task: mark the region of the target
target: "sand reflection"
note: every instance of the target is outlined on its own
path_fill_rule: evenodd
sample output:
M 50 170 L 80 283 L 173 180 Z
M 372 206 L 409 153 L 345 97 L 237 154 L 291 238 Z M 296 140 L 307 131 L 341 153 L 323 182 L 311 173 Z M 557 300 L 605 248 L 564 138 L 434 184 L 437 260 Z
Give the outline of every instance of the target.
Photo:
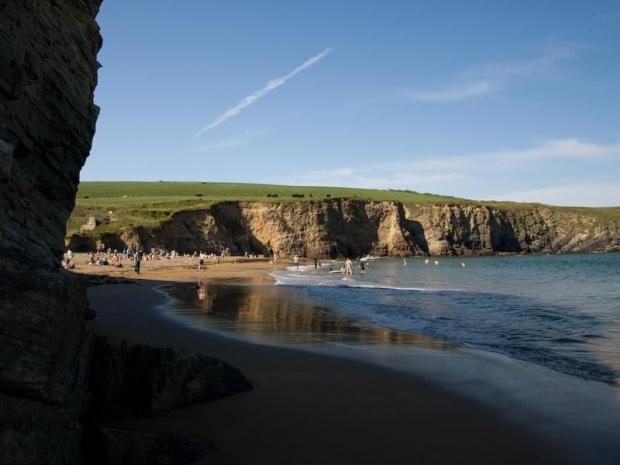
M 196 284 L 174 284 L 163 289 L 176 300 L 169 307 L 173 313 L 201 326 L 211 329 L 232 332 L 238 335 L 267 342 L 290 343 L 331 343 L 413 345 L 420 347 L 436 348 L 454 348 L 456 344 L 434 339 L 427 336 L 381 328 L 370 322 L 349 317 L 340 313 L 337 309 L 320 305 L 316 302 L 295 289 L 276 286 L 224 284 L 215 284 L 200 282 Z

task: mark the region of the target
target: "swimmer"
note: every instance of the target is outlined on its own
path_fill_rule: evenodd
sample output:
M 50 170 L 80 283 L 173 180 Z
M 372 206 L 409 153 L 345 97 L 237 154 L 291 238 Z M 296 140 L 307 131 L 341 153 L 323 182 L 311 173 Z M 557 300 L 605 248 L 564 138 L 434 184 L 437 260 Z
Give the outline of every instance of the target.
M 430 261 L 429 259 L 425 259 L 425 265 L 427 265 L 431 262 Z
M 435 260 L 434 263 L 435 266 L 439 265 L 439 261 Z

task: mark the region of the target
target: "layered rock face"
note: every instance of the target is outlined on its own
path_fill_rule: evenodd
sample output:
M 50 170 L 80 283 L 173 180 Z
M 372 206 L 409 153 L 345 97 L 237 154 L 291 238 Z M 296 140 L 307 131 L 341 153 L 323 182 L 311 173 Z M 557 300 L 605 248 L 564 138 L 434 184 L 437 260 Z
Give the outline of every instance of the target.
M 24 0 L 1 2 L 0 7 L 0 168 L 0 246 L 3 258 L 32 258 L 40 265 L 50 267 L 61 257 L 66 222 L 73 207 L 80 171 L 89 153 L 99 109 L 93 102 L 93 93 L 96 85 L 98 64 L 95 58 L 102 44 L 95 18 L 102 0 L 50 0 L 45 2 Z M 37 234 L 24 234 L 29 229 Z
M 220 250 L 229 249 L 232 253 L 257 252 L 262 253 L 273 250 L 284 255 L 298 254 L 312 256 L 358 255 L 372 251 L 384 255 L 410 254 L 420 251 L 411 237 L 410 226 L 405 217 L 402 205 L 394 202 L 368 202 L 360 200 L 335 199 L 308 203 L 283 203 L 271 204 L 240 202 L 228 202 L 217 204 L 205 211 L 181 212 L 156 231 L 139 230 L 137 234 L 125 233 L 122 240 L 139 240 L 144 246 L 161 245 L 179 250 Z
M 0 460 L 1 464 L 176 463 L 193 461 L 211 448 L 196 441 L 84 428 L 84 421 L 98 411 L 112 411 L 121 404 L 120 415 L 137 413 L 135 398 L 155 411 L 251 388 L 239 372 L 217 359 L 121 341 L 98 338 L 87 330 L 85 322 L 88 306 L 85 288 L 76 277 L 60 270 L 66 222 L 73 208 L 80 171 L 90 151 L 98 110 L 92 101 L 99 66 L 95 57 L 102 44 L 95 18 L 102 0 L 9 0 L 0 2 L 0 348 Z M 119 374 L 111 360 L 128 365 L 140 354 L 140 368 L 151 376 L 151 385 L 132 376 L 132 369 Z M 109 388 L 117 397 L 95 396 Z M 141 454 L 140 460 L 132 460 L 132 454 Z M 99 378 L 91 376 L 95 367 Z
M 101 0 L 80 1 L 52 0 L 44 2 L 23 0 L 0 2 L 0 296 L 0 415 L 3 424 L 0 430 L 0 463 L 74 463 L 80 440 L 75 424 L 85 396 L 86 370 L 91 338 L 84 326 L 84 314 L 88 307 L 84 288 L 58 271 L 67 219 L 73 207 L 79 172 L 90 150 L 98 109 L 92 102 L 97 78 L 96 55 L 102 43 L 95 19 Z
M 236 255 L 246 252 L 263 253 L 272 250 L 286 256 L 295 254 L 324 257 L 373 255 L 390 256 L 421 255 L 478 255 L 502 253 L 530 253 L 596 251 L 620 251 L 620 224 L 616 221 L 601 222 L 593 216 L 543 208 L 504 210 L 484 206 L 462 205 L 430 205 L 405 207 L 400 202 L 381 202 L 337 198 L 318 201 L 293 203 L 225 202 L 217 204 L 207 210 L 181 212 L 155 230 L 142 229 L 121 231 L 116 237 L 101 237 L 99 241 L 119 249 L 129 245 L 149 249 L 159 247 L 181 251 L 203 250 L 209 252 L 227 250 Z
M 587 213 L 579 214 L 541 207 L 529 209 L 503 210 L 490 207 L 474 206 L 442 205 L 444 206 L 427 206 L 409 211 L 407 216 L 416 220 L 421 226 L 427 252 L 432 255 L 461 255 L 507 253 L 546 253 L 600 251 L 620 251 L 620 223 L 616 221 L 601 222 Z

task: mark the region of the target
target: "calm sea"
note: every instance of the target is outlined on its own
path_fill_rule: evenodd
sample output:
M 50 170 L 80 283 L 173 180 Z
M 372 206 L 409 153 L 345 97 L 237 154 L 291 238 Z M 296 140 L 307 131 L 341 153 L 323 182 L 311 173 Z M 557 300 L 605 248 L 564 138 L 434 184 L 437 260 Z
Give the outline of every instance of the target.
M 371 322 L 382 328 L 409 333 L 425 335 L 442 341 L 457 342 L 476 349 L 504 354 L 514 358 L 539 364 L 560 372 L 591 380 L 617 384 L 620 374 L 620 253 L 603 254 L 576 254 L 462 258 L 420 259 L 381 259 L 372 261 L 365 275 L 361 275 L 358 261 L 352 277 L 329 272 L 329 268 L 339 269 L 340 263 L 325 263 L 321 268 L 305 267 L 274 273 L 279 284 L 298 288 L 306 295 L 329 306 L 346 317 Z
M 355 358 L 427 378 L 448 389 L 497 408 L 505 418 L 535 430 L 566 452 L 567 463 L 617 464 L 620 450 L 620 254 L 594 254 L 453 258 L 430 259 L 380 259 L 372 262 L 365 275 L 361 275 L 357 260 L 352 277 L 328 271 L 340 269 L 341 262 L 324 263 L 322 267 L 306 266 L 273 273 L 279 285 L 218 284 L 214 281 L 177 284 L 164 289 L 171 297 L 165 306 L 167 314 L 182 322 L 260 343 L 287 345 L 333 355 Z
M 579 378 L 617 385 L 620 379 L 620 253 L 458 258 L 431 259 L 428 264 L 422 258 L 372 260 L 365 275 L 360 274 L 359 261 L 354 262 L 354 274 L 350 276 L 329 272 L 340 269 L 340 262 L 323 263 L 323 267 L 303 266 L 273 273 L 279 286 L 216 285 L 209 283 L 175 285 L 165 291 L 175 299 L 168 308 L 176 315 L 195 324 L 261 342 L 281 344 L 319 344 L 325 347 L 342 344 L 352 347 L 365 347 L 408 346 L 437 349 L 462 345 L 478 350 L 503 354 L 512 358 L 538 364 Z

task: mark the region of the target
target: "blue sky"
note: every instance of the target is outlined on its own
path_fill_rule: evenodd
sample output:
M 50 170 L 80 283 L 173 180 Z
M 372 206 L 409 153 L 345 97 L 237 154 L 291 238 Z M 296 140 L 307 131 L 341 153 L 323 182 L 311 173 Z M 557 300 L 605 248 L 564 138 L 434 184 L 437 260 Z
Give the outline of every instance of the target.
M 533 201 L 559 205 L 620 206 L 620 4 L 616 1 L 399 1 L 395 0 L 221 1 L 105 0 L 98 18 L 104 40 L 95 101 L 101 108 L 93 149 L 81 176 L 82 180 L 198 181 L 317 185 L 413 190 L 475 199 Z

